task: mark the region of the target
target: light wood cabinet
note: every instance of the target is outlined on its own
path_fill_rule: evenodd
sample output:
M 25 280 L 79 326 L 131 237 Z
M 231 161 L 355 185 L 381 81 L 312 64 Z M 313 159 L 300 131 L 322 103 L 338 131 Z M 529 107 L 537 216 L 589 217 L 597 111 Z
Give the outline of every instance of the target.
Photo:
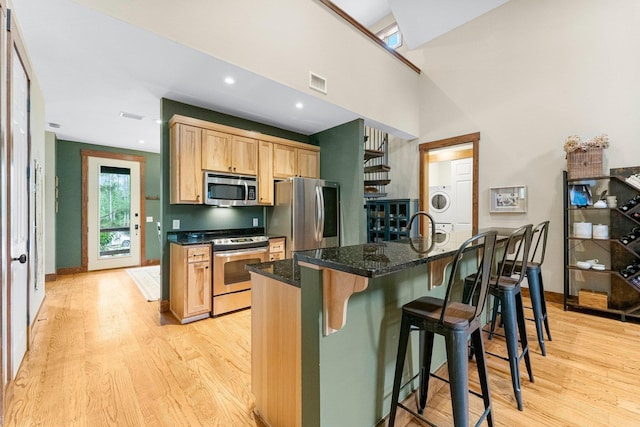
M 272 261 L 285 259 L 285 238 L 283 237 L 281 238 L 275 238 L 269 239 L 269 260 Z
M 258 141 L 254 139 L 206 129 L 202 129 L 202 155 L 201 168 L 204 170 L 255 176 L 258 168 Z
M 202 171 L 200 167 L 201 161 L 201 129 L 193 126 L 177 123 L 171 125 L 170 142 L 170 203 L 195 204 L 199 204 L 203 203 L 203 178 Z
M 212 308 L 211 257 L 211 245 L 195 245 L 183 246 L 171 242 L 170 249 L 170 310 L 182 324 L 209 317 Z
M 271 142 L 263 141 L 259 141 L 258 152 L 258 200 L 260 205 L 274 205 L 274 177 L 273 173 L 274 163 L 273 145 Z
M 284 144 L 274 144 L 274 178 L 287 178 L 295 176 L 314 178 L 319 178 L 319 163 L 320 161 L 319 152 Z
M 292 146 L 280 144 L 273 144 L 274 161 L 273 174 L 274 178 L 288 178 L 296 175 L 296 148 Z
M 170 121 L 170 204 L 204 204 L 204 171 L 238 174 L 258 177 L 259 205 L 270 206 L 274 204 L 274 179 L 284 179 L 296 176 L 302 177 L 319 178 L 320 155 L 319 148 L 312 145 L 235 128 L 175 114 Z
M 297 170 L 298 176 L 312 178 L 319 178 L 320 174 L 319 171 L 320 163 L 319 152 L 305 149 L 297 148 Z

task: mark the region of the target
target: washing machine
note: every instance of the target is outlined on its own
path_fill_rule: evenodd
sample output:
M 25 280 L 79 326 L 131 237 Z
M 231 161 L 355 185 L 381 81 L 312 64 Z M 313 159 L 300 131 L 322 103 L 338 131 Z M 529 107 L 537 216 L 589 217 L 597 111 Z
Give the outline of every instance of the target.
M 435 223 L 435 229 L 434 246 L 437 248 L 446 246 L 449 242 L 451 237 L 450 234 L 453 230 L 453 225 L 450 223 Z
M 451 205 L 452 189 L 451 185 L 445 185 L 443 186 L 433 186 L 429 187 L 429 212 L 436 223 L 446 223 L 450 224 L 453 222 Z

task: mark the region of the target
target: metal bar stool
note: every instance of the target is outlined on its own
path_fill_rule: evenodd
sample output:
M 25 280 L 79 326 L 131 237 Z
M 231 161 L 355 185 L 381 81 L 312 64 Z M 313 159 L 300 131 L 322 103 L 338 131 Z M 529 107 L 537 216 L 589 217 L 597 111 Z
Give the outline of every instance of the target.
M 534 382 L 530 360 L 521 290 L 521 285 L 524 275 L 516 273 L 526 270 L 532 235 L 532 223 L 515 230 L 508 238 L 502 258 L 498 265 L 497 275 L 491 277 L 489 292 L 496 300 L 494 304 L 492 322 L 489 336 L 489 340 L 493 338 L 498 302 L 502 308 L 501 320 L 504 326 L 504 336 L 506 343 L 508 356 L 506 357 L 487 351 L 487 353 L 509 362 L 513 388 L 519 410 L 523 410 L 520 378 L 519 361 L 524 359 L 530 381 Z M 521 346 L 521 353 L 518 348 L 518 340 Z
M 394 426 L 397 408 L 400 407 L 415 416 L 432 425 L 422 416 L 426 403 L 429 383 L 430 371 L 434 338 L 435 334 L 443 335 L 445 339 L 454 425 L 468 427 L 469 415 L 469 392 L 482 398 L 485 409 L 477 424 L 478 425 L 486 419 L 490 427 L 493 425 L 490 395 L 480 317 L 484 307 L 489 286 L 489 278 L 495 250 L 496 231 L 489 231 L 470 238 L 460 246 L 453 259 L 444 299 L 429 297 L 421 297 L 402 306 L 402 317 L 389 421 L 388 427 Z M 418 330 L 424 334 L 421 362 L 419 399 L 417 413 L 398 402 L 409 336 L 412 330 Z M 482 394 L 474 393 L 468 389 L 468 367 L 467 352 L 469 336 L 473 344 Z M 461 297 L 465 279 L 462 275 L 465 268 L 459 268 L 463 261 L 465 266 L 470 264 L 474 265 L 475 279 L 471 285 L 473 294 L 478 294 L 475 305 L 454 301 Z
M 548 319 L 541 268 L 545 255 L 549 221 L 544 221 L 539 224 L 533 229 L 532 236 L 532 246 L 530 250 L 528 262 L 526 268 L 526 275 L 528 283 L 533 314 L 533 319 L 527 318 L 535 323 L 537 336 L 542 355 L 546 357 L 546 351 L 544 333 L 545 329 L 549 341 L 552 341 Z M 499 304 L 494 304 L 494 313 L 491 320 L 491 331 L 495 331 L 495 325 Z M 519 274 L 520 270 L 515 272 Z

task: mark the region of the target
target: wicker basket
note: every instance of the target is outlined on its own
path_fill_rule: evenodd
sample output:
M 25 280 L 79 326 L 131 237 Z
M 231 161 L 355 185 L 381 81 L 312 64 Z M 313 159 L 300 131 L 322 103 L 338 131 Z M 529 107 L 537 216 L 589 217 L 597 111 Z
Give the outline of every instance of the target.
M 604 175 L 603 148 L 584 151 L 579 149 L 567 154 L 567 159 L 568 179 L 572 179 L 590 177 L 596 177 Z

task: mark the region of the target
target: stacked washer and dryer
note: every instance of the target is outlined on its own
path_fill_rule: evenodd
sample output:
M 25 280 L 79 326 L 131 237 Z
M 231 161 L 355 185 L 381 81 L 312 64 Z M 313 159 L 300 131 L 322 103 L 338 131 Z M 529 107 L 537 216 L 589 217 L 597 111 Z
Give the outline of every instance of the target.
M 436 224 L 435 226 L 436 230 L 435 243 L 436 247 L 446 245 L 450 238 L 449 234 L 453 229 L 453 214 L 451 206 L 452 200 L 452 186 L 447 185 L 441 186 L 433 186 L 429 187 L 429 212 Z

